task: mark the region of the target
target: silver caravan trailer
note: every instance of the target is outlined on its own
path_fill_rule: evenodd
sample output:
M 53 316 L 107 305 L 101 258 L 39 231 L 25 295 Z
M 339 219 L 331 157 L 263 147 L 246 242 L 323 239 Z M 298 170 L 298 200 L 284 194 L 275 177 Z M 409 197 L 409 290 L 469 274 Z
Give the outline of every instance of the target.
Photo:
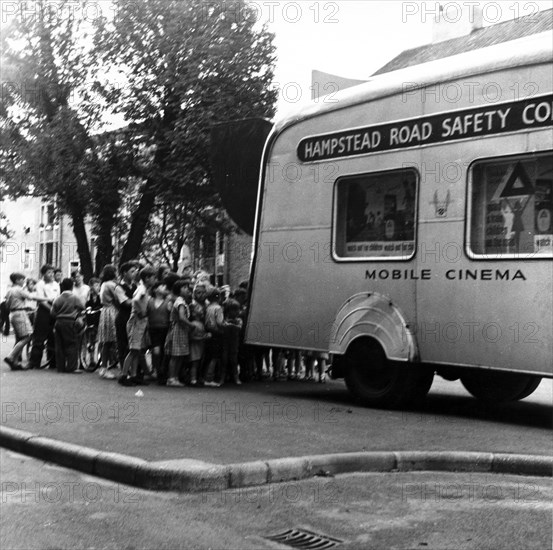
M 320 101 L 276 125 L 265 143 L 258 196 L 247 342 L 266 346 L 327 352 L 333 355 L 333 377 L 343 377 L 352 393 L 368 405 L 396 407 L 427 394 L 435 373 L 449 380 L 459 379 L 474 396 L 494 401 L 522 399 L 535 390 L 541 378 L 553 376 L 553 167 L 552 42 L 550 32 L 526 38 L 389 73 Z

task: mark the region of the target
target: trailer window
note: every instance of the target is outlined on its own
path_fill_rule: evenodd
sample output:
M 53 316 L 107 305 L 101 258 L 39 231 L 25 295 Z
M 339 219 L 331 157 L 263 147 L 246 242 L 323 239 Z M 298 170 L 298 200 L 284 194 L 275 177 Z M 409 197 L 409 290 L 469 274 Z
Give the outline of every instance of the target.
M 417 188 L 418 183 L 417 172 L 412 169 L 392 171 L 340 178 L 336 185 L 336 194 L 334 228 L 334 251 L 336 259 L 378 259 L 382 258 L 404 260 L 411 258 L 415 250 L 415 224 Z
M 469 191 L 470 202 L 468 229 L 469 255 L 475 258 L 546 258 L 553 257 L 553 165 L 551 153 L 545 154 L 534 154 L 506 159 L 479 161 L 472 166 Z

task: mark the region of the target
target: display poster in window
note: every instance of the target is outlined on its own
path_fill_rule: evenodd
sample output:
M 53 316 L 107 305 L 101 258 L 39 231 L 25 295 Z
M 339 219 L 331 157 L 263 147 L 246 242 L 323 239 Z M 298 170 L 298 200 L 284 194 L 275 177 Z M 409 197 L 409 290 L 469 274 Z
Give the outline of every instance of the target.
M 510 163 L 486 164 L 482 171 L 475 170 L 474 195 L 478 204 L 474 204 L 473 233 L 477 239 L 475 252 L 496 255 L 524 255 L 539 256 L 553 254 L 553 244 L 552 214 L 553 210 L 552 195 L 553 182 L 552 177 L 551 160 L 543 157 L 526 161 L 520 160 Z M 480 211 L 483 218 L 484 234 L 479 237 Z M 480 202 L 483 198 L 484 204 Z
M 345 204 L 345 242 L 339 254 L 346 257 L 394 257 L 407 258 L 413 255 L 415 247 L 415 221 L 416 181 L 414 172 L 397 172 L 349 179 L 342 182 L 339 192 L 339 200 Z

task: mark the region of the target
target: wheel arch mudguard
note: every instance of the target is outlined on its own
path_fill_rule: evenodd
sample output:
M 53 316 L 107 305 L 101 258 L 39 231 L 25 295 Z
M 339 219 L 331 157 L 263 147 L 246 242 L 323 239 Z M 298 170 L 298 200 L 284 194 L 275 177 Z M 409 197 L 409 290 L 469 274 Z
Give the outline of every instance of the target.
M 354 340 L 361 337 L 371 337 L 380 343 L 388 359 L 398 361 L 418 362 L 419 358 L 418 348 L 415 335 L 411 330 L 402 312 L 392 301 L 389 297 L 375 292 L 363 292 L 350 297 L 338 310 L 330 336 L 330 354 L 343 355 Z

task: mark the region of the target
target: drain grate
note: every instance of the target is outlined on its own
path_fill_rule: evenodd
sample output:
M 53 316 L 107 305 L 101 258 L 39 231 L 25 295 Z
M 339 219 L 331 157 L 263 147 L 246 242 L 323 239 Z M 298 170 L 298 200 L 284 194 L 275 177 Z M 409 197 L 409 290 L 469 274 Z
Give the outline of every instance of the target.
M 318 534 L 307 530 L 299 529 L 290 529 L 281 533 L 264 537 L 265 538 L 295 548 L 309 550 L 324 550 L 332 548 L 342 543 L 342 540 Z

